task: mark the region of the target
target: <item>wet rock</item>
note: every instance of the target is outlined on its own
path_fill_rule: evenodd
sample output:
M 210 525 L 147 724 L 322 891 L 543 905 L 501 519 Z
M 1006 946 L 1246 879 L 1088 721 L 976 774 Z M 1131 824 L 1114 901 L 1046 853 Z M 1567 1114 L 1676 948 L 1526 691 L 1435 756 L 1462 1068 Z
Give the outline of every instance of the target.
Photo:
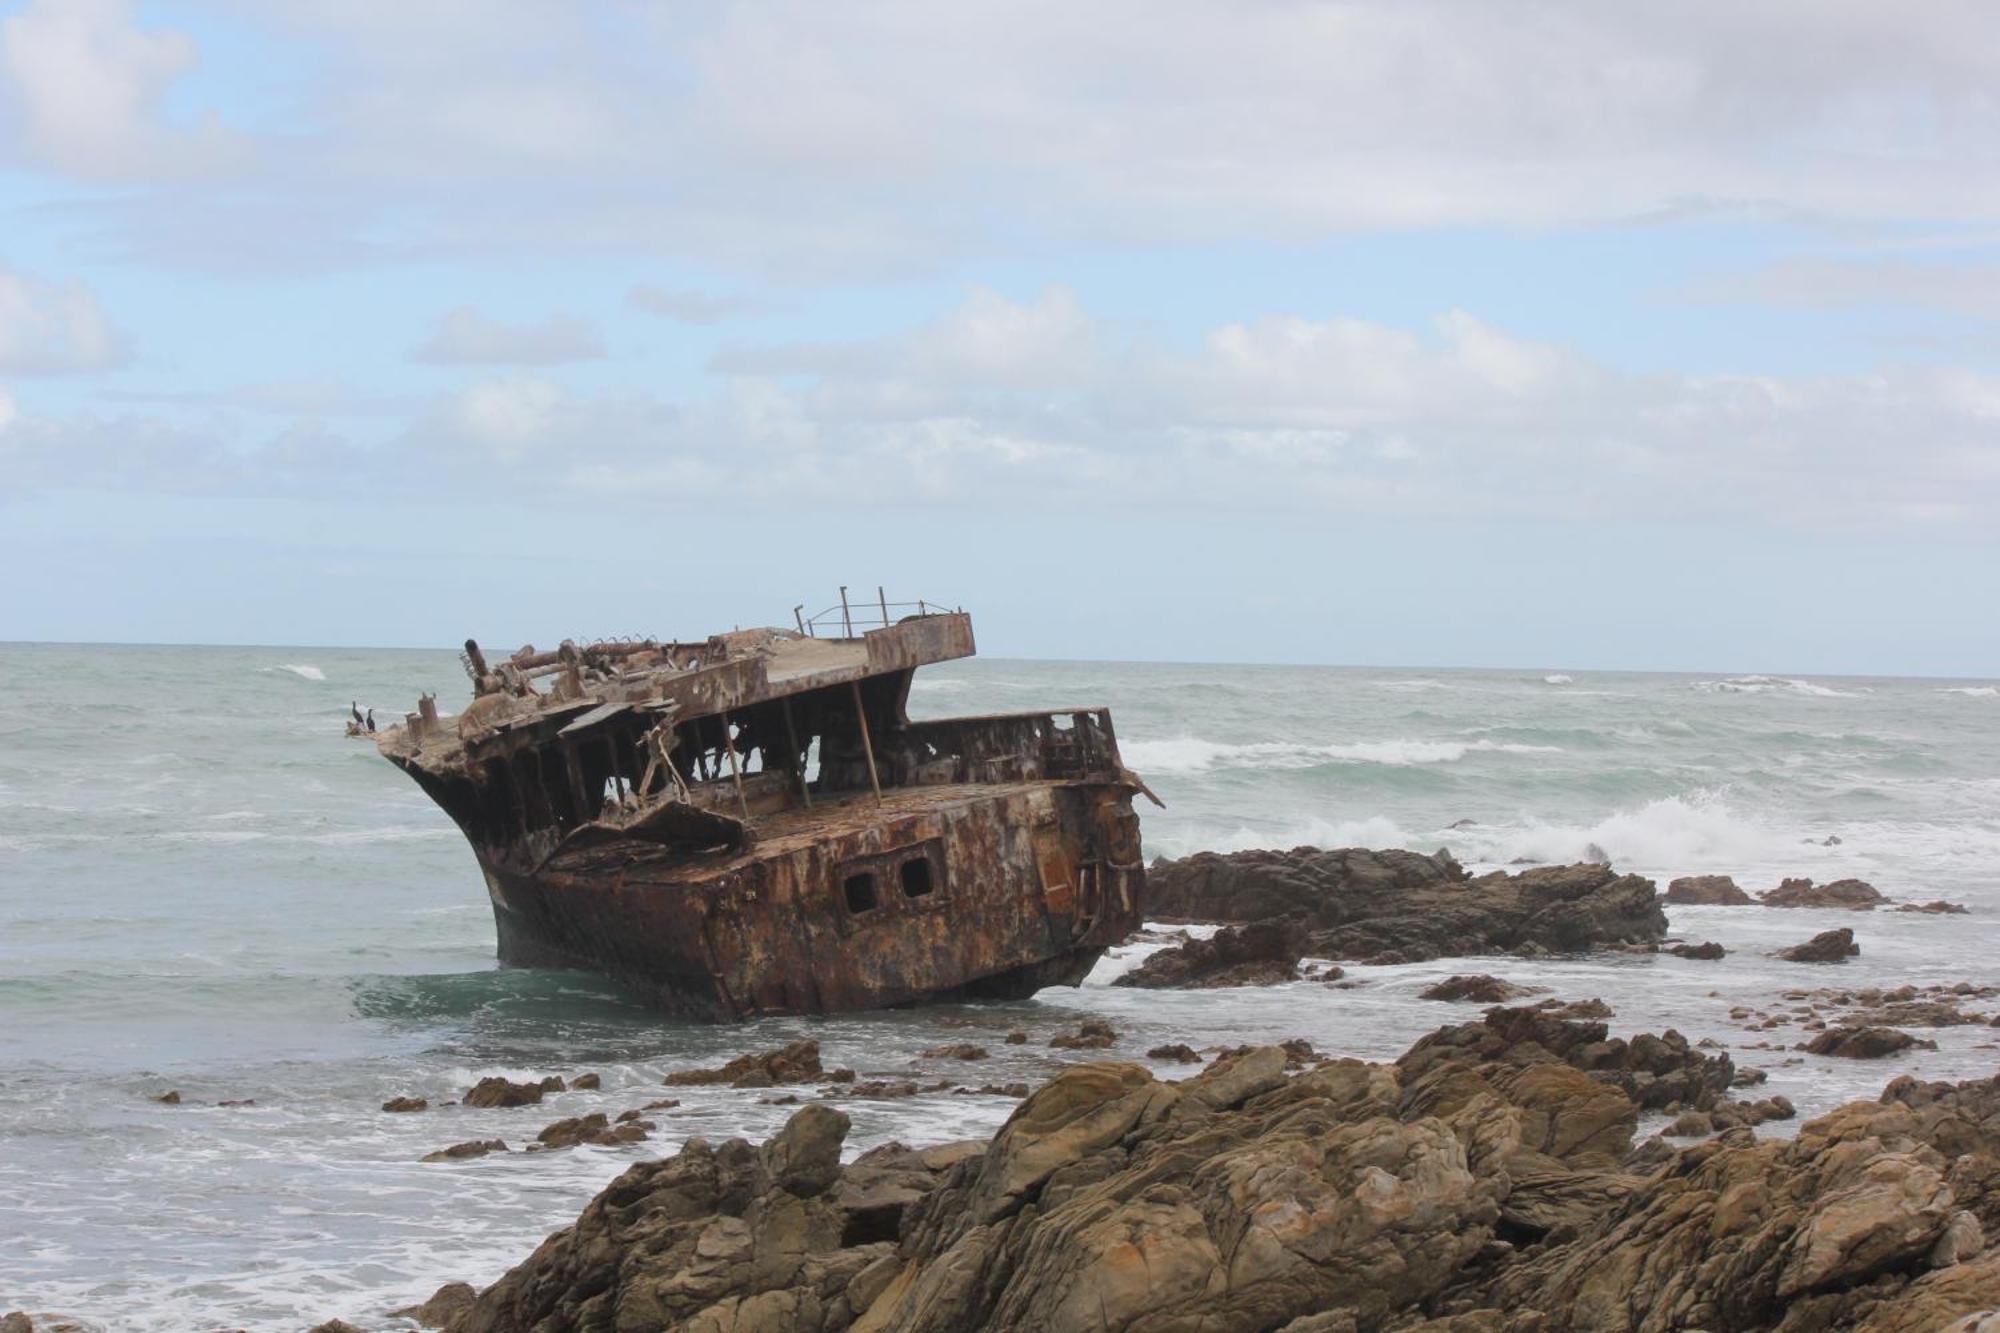
M 1191 1047 L 1183 1043 L 1176 1043 L 1153 1048 L 1147 1052 L 1147 1057 L 1151 1059 L 1193 1064 L 1202 1062 L 1202 1057 Z
M 1670 881 L 1663 900 L 1669 905 L 1751 905 L 1754 901 L 1729 875 L 1701 875 L 1680 877 Z
M 986 1084 L 976 1087 L 964 1086 L 954 1089 L 954 1095 L 973 1096 L 977 1095 L 1009 1097 L 1017 1099 L 1025 1098 L 1032 1091 L 1026 1082 L 1013 1082 L 1005 1084 Z
M 257 1105 L 256 1099 L 226 1099 L 215 1102 L 216 1106 L 225 1108 L 248 1107 Z
M 679 1107 L 681 1103 L 680 1099 L 674 1098 L 664 1098 L 651 1101 L 638 1108 L 643 1111 L 665 1110 Z
M 1117 1033 L 1109 1024 L 1098 1020 L 1085 1020 L 1074 1034 L 1060 1034 L 1050 1040 L 1050 1047 L 1061 1049 L 1102 1049 L 1110 1047 L 1117 1039 Z
M 828 1190 L 841 1176 L 840 1152 L 851 1121 L 843 1112 L 819 1105 L 808 1105 L 790 1118 L 781 1132 L 764 1146 L 764 1163 L 775 1186 L 799 1198 L 813 1198 Z
M 33 1323 L 27 1314 L 19 1311 L 12 1311 L 0 1316 L 0 1333 L 34 1333 Z
M 595 1141 L 598 1135 L 609 1133 L 610 1123 L 606 1114 L 599 1112 L 582 1116 L 567 1118 L 553 1122 L 538 1133 L 536 1144 L 530 1146 L 530 1151 L 572 1147 L 585 1142 Z
M 1141 965 L 1113 979 L 1113 986 L 1148 988 L 1216 988 L 1272 984 L 1299 978 L 1299 964 L 1306 946 L 1305 928 L 1291 920 L 1272 920 L 1224 928 L 1208 939 L 1191 939 L 1185 944 L 1153 953 Z
M 1859 946 L 1855 943 L 1852 930 L 1844 927 L 1818 934 L 1807 942 L 1777 951 L 1773 956 L 1784 960 L 1803 963 L 1838 963 L 1861 952 Z
M 1777 888 L 1761 894 L 1759 900 L 1765 906 L 1792 908 L 1799 907 L 1870 910 L 1888 901 L 1873 886 L 1859 879 L 1847 878 L 1816 886 L 1809 878 L 1787 878 Z
M 1465 1001 L 1486 1004 L 1499 1004 L 1534 992 L 1540 988 L 1522 986 L 1485 974 L 1454 975 L 1419 992 L 1419 998 L 1442 1001 Z
M 1629 1040 L 1609 1037 L 1604 1022 L 1567 1020 L 1533 1008 L 1494 1008 L 1478 1022 L 1442 1028 L 1420 1040 L 1396 1064 L 1408 1074 L 1422 1074 L 1446 1062 L 1529 1064 L 1547 1061 L 1560 1061 L 1622 1091 L 1639 1108 L 1658 1110 L 1678 1102 L 1684 1108 L 1707 1109 L 1728 1093 L 1735 1067 L 1727 1055 L 1708 1055 L 1690 1045 L 1680 1033 L 1638 1034 Z
M 1004 1039 L 1005 1044 L 1012 1045 L 1018 1045 L 1027 1044 L 1030 1035 L 1024 1030 L 1015 1030 L 1007 1033 Z
M 1938 1049 L 1935 1042 L 1916 1038 L 1905 1032 L 1885 1027 L 1841 1027 L 1828 1027 L 1807 1043 L 1805 1049 L 1814 1054 L 1860 1059 L 1882 1058 L 1914 1048 L 1932 1050 Z
M 1717 1126 L 1713 1118 L 1709 1113 L 1698 1111 L 1686 1111 L 1674 1120 L 1664 1132 L 1671 1137 L 1703 1137 L 1716 1132 Z
M 412 1320 L 425 1328 L 443 1328 L 473 1303 L 477 1293 L 469 1283 L 460 1282 L 443 1284 L 434 1294 L 422 1303 L 390 1312 L 392 1317 Z
M 889 1081 L 883 1080 L 872 1080 L 848 1085 L 836 1093 L 836 1089 L 830 1087 L 821 1090 L 821 1097 L 840 1095 L 865 1099 L 896 1099 L 917 1096 L 922 1089 L 914 1080 Z
M 310 1329 L 307 1333 L 365 1333 L 361 1329 L 345 1321 L 336 1318 L 322 1322 Z
M 1710 941 L 1698 945 L 1682 944 L 1672 946 L 1667 952 L 1685 959 L 1709 961 L 1718 960 L 1726 956 L 1727 951 L 1720 943 Z
M 540 1080 L 538 1085 L 544 1093 L 555 1092 L 563 1092 L 568 1090 L 564 1079 L 560 1076 L 550 1075 Z
M 396 1096 L 381 1104 L 381 1111 L 393 1113 L 408 1113 L 422 1111 L 428 1109 L 428 1100 L 422 1097 Z
M 1897 906 L 1896 911 L 1907 913 L 1945 914 L 1967 914 L 1969 909 L 1962 905 L 1942 900 L 1934 900 L 1927 903 L 1904 903 Z
M 1299 848 L 1289 852 L 1202 853 L 1155 869 L 1148 877 L 1153 911 L 1189 919 L 1231 922 L 1284 918 L 1297 920 L 1308 930 L 1308 951 L 1318 956 L 1386 964 L 1425 961 L 1439 957 L 1514 952 L 1528 957 L 1660 940 L 1667 928 L 1652 881 L 1617 874 L 1600 863 L 1470 877 L 1447 855 Z
M 177 1090 L 169 1090 L 169 1091 L 156 1095 L 151 1099 L 157 1103 L 165 1105 L 180 1105 L 182 1101 L 182 1094 Z
M 499 1139 L 477 1140 L 462 1142 L 425 1155 L 420 1161 L 435 1162 L 472 1158 L 494 1153 L 504 1153 L 509 1151 L 504 1141 Z
M 543 1082 L 513 1082 L 502 1076 L 493 1076 L 481 1079 L 462 1098 L 464 1106 L 480 1108 L 509 1108 L 540 1103 L 549 1090 Z
M 1557 1018 L 1581 1020 L 1607 1019 L 1614 1016 L 1613 1009 L 1600 998 L 1591 997 L 1582 1000 L 1566 1001 L 1552 998 L 1537 1002 L 1531 1008 Z
M 922 1057 L 940 1059 L 954 1059 L 964 1061 L 983 1060 L 989 1058 L 989 1051 L 984 1047 L 968 1043 L 946 1045 L 930 1048 L 922 1052 Z
M 569 1085 L 571 1090 L 596 1090 L 601 1088 L 601 1076 L 593 1072 L 580 1075 L 573 1079 Z
M 808 1039 L 795 1042 L 776 1050 L 741 1056 L 715 1069 L 677 1071 L 666 1076 L 662 1082 L 670 1086 L 727 1084 L 739 1088 L 753 1088 L 811 1081 L 824 1077 L 818 1041 Z

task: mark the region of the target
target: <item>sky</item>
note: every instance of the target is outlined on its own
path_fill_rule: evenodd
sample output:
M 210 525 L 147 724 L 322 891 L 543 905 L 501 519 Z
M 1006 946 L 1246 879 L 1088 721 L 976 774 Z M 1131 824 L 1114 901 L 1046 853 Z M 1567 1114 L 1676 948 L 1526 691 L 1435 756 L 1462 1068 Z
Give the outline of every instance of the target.
M 986 654 L 1066 658 L 1992 676 L 2000 673 L 2000 32 L 1983 3 L 1550 4 L 1523 0 L 1248 0 L 1244 3 L 643 3 L 638 0 L 0 0 L 0 604 L 0 639 L 420 646 L 646 634 L 694 637 L 858 596 L 964 605 Z

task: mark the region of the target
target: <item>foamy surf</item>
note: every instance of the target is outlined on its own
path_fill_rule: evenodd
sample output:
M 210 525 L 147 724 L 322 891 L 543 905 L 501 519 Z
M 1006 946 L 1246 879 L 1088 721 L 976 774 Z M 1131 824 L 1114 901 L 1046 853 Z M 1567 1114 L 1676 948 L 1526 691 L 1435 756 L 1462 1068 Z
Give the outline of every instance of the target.
M 1938 692 L 1978 698 L 1987 698 L 2000 697 L 2000 686 L 1992 686 L 1968 686 L 1944 687 Z
M 1135 740 L 1121 742 L 1121 751 L 1128 764 L 1142 772 L 1189 773 L 1221 768 L 1299 769 L 1333 763 L 1401 766 L 1452 763 L 1480 753 L 1523 754 L 1560 753 L 1560 747 L 1485 740 L 1461 741 L 1401 739 L 1315 746 L 1286 742 L 1219 743 L 1186 736 L 1157 741 Z
M 268 673 L 288 673 L 301 679 L 313 682 L 324 682 L 327 678 L 321 669 L 311 664 L 296 664 L 286 663 L 261 669 Z
M 1565 685 L 1572 684 L 1574 679 L 1571 675 L 1563 673 L 1550 673 L 1542 677 L 1543 683 L 1551 685 Z
M 1710 681 L 1696 681 L 1692 687 L 1696 690 L 1713 693 L 1739 693 L 1744 694 L 1787 693 L 1820 698 L 1856 698 L 1868 692 L 1841 690 L 1796 678 L 1784 678 L 1753 674 Z

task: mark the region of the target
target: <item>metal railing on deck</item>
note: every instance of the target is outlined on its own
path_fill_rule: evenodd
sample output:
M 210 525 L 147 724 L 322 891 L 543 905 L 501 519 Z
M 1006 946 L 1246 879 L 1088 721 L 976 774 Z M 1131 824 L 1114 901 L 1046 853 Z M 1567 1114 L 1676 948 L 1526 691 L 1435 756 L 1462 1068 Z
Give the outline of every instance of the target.
M 850 598 L 847 586 L 840 587 L 840 603 L 809 617 L 804 615 L 804 603 L 794 607 L 794 612 L 799 632 L 815 638 L 823 632 L 831 635 L 837 631 L 841 638 L 854 638 L 857 631 L 888 627 L 907 617 L 948 614 L 963 610 L 950 605 L 921 599 L 913 602 L 888 602 L 883 588 L 878 586 L 876 599 L 857 601 Z

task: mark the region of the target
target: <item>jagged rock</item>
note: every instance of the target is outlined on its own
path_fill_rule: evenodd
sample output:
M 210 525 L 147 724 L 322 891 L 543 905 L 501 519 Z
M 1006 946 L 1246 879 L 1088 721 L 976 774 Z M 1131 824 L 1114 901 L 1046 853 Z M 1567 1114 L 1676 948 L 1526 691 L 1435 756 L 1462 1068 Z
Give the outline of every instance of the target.
M 1710 941 L 1698 945 L 1682 944 L 1673 946 L 1667 951 L 1675 956 L 1687 959 L 1709 961 L 1718 960 L 1726 956 L 1727 950 L 1719 943 Z
M 967 1061 L 983 1060 L 989 1058 L 989 1052 L 986 1048 L 970 1043 L 944 1045 L 927 1049 L 921 1053 L 924 1058 L 946 1058 Z
M 509 1108 L 540 1103 L 548 1090 L 544 1081 L 515 1083 L 502 1076 L 493 1076 L 481 1079 L 463 1098 L 464 1106 L 480 1108 Z
M 1870 910 L 1888 901 L 1873 886 L 1859 879 L 1847 878 L 1816 886 L 1809 878 L 1787 878 L 1777 888 L 1761 894 L 1759 900 L 1763 905 L 1775 907 L 1802 907 Z
M 496 1152 L 503 1153 L 510 1151 L 502 1139 L 465 1141 L 425 1155 L 420 1161 L 434 1162 L 472 1158 Z
M 0 1316 L 0 1333 L 34 1333 L 33 1323 L 28 1315 L 19 1311 L 12 1311 Z
M 1467 1001 L 1486 1004 L 1498 1004 L 1535 992 L 1541 988 L 1522 986 L 1485 974 L 1454 975 L 1419 992 L 1420 999 L 1447 1001 Z
M 443 1328 L 472 1304 L 476 1298 L 476 1291 L 470 1284 L 462 1282 L 446 1283 L 423 1303 L 390 1312 L 391 1317 L 409 1319 L 426 1328 Z
M 1150 988 L 1217 988 L 1278 983 L 1298 979 L 1298 965 L 1306 946 L 1305 928 L 1290 920 L 1270 920 L 1221 929 L 1210 939 L 1192 939 L 1178 947 L 1155 952 L 1138 967 L 1113 979 L 1114 986 Z
M 1118 1034 L 1109 1024 L 1099 1020 L 1085 1020 L 1074 1034 L 1060 1034 L 1050 1040 L 1050 1047 L 1064 1049 L 1104 1049 L 1114 1044 Z
M 1941 900 L 1935 900 L 1925 903 L 1904 903 L 1897 906 L 1896 911 L 1907 913 L 1945 914 L 1968 914 L 1969 909 L 1963 905 Z
M 457 1333 L 554 1333 L 670 1328 L 702 1333 L 984 1333 L 1139 1329 L 1547 1333 L 1559 1329 L 1930 1330 L 1995 1304 L 2000 1271 L 1982 1244 L 2000 1225 L 2000 1079 L 1953 1086 L 1896 1079 L 1877 1102 L 1850 1104 L 1803 1127 L 1795 1141 L 1756 1141 L 1740 1103 L 1698 1108 L 1721 1136 L 1678 1151 L 1656 1140 L 1634 1152 L 1635 1101 L 1586 1065 L 1628 1076 L 1693 1055 L 1669 1034 L 1606 1042 L 1601 1024 L 1565 1022 L 1538 1011 L 1495 1009 L 1484 1022 L 1440 1030 L 1390 1066 L 1339 1059 L 1288 1077 L 1281 1047 L 1234 1052 L 1180 1085 L 1119 1062 L 1074 1065 L 1026 1099 L 991 1142 L 920 1153 L 892 1144 L 841 1168 L 838 1113 L 810 1107 L 765 1148 L 691 1140 L 674 1159 L 636 1165 L 459 1318 Z
M 428 1108 L 428 1100 L 422 1097 L 396 1096 L 381 1104 L 381 1111 L 393 1113 L 408 1113 L 422 1111 Z
M 1899 1030 L 1883 1027 L 1841 1027 L 1829 1027 L 1808 1042 L 1805 1049 L 1814 1054 L 1863 1059 L 1881 1058 L 1913 1048 L 1937 1050 L 1936 1042 L 1916 1038 Z
M 601 1088 L 601 1076 L 593 1072 L 580 1075 L 571 1081 L 569 1086 L 571 1090 L 596 1090 Z
M 1672 905 L 1751 905 L 1754 901 L 1729 875 L 1702 875 L 1681 877 L 1670 881 L 1664 897 L 1666 903 Z
M 537 1136 L 537 1145 L 543 1150 L 576 1146 L 581 1143 L 595 1141 L 599 1135 L 609 1135 L 610 1123 L 606 1113 L 598 1112 L 555 1121 L 540 1131 Z M 637 1120 L 626 1123 L 637 1124 Z
M 1478 1022 L 1442 1028 L 1420 1040 L 1396 1063 L 1409 1074 L 1421 1073 L 1449 1060 L 1520 1063 L 1561 1061 L 1623 1091 L 1639 1108 L 1661 1109 L 1672 1103 L 1705 1110 L 1728 1092 L 1735 1070 L 1728 1055 L 1706 1056 L 1671 1029 L 1662 1035 L 1640 1034 L 1629 1040 L 1608 1037 L 1604 1022 L 1565 1020 L 1534 1008 L 1494 1008 Z
M 1030 1038 L 1025 1030 L 1015 1030 L 1007 1033 L 1004 1039 L 1005 1044 L 1014 1045 L 1026 1044 Z
M 1202 1058 L 1193 1048 L 1183 1043 L 1176 1043 L 1153 1048 L 1146 1053 L 1149 1059 L 1172 1061 L 1180 1063 L 1201 1063 Z
M 165 1105 L 180 1105 L 182 1101 L 182 1094 L 177 1090 L 170 1090 L 152 1097 L 155 1102 Z
M 1388 963 L 1497 952 L 1574 952 L 1619 943 L 1644 943 L 1664 938 L 1667 923 L 1650 880 L 1618 875 L 1600 863 L 1470 877 L 1449 856 L 1354 849 L 1327 851 L 1307 847 L 1285 852 L 1199 853 L 1180 861 L 1157 864 L 1148 874 L 1151 913 L 1193 920 L 1243 922 L 1282 917 L 1296 919 L 1308 928 L 1308 950 L 1316 955 Z
M 335 1318 L 325 1321 L 313 1327 L 307 1333 L 364 1333 L 361 1329 L 343 1320 Z
M 1784 960 L 1805 963 L 1838 963 L 1861 952 L 1854 940 L 1852 930 L 1845 927 L 1820 933 L 1805 943 L 1777 951 L 1773 956 Z
M 824 1076 L 818 1041 L 808 1039 L 795 1042 L 777 1050 L 741 1056 L 716 1069 L 678 1071 L 668 1074 L 662 1082 L 670 1086 L 725 1084 L 739 1088 L 754 1088 L 817 1080 Z

